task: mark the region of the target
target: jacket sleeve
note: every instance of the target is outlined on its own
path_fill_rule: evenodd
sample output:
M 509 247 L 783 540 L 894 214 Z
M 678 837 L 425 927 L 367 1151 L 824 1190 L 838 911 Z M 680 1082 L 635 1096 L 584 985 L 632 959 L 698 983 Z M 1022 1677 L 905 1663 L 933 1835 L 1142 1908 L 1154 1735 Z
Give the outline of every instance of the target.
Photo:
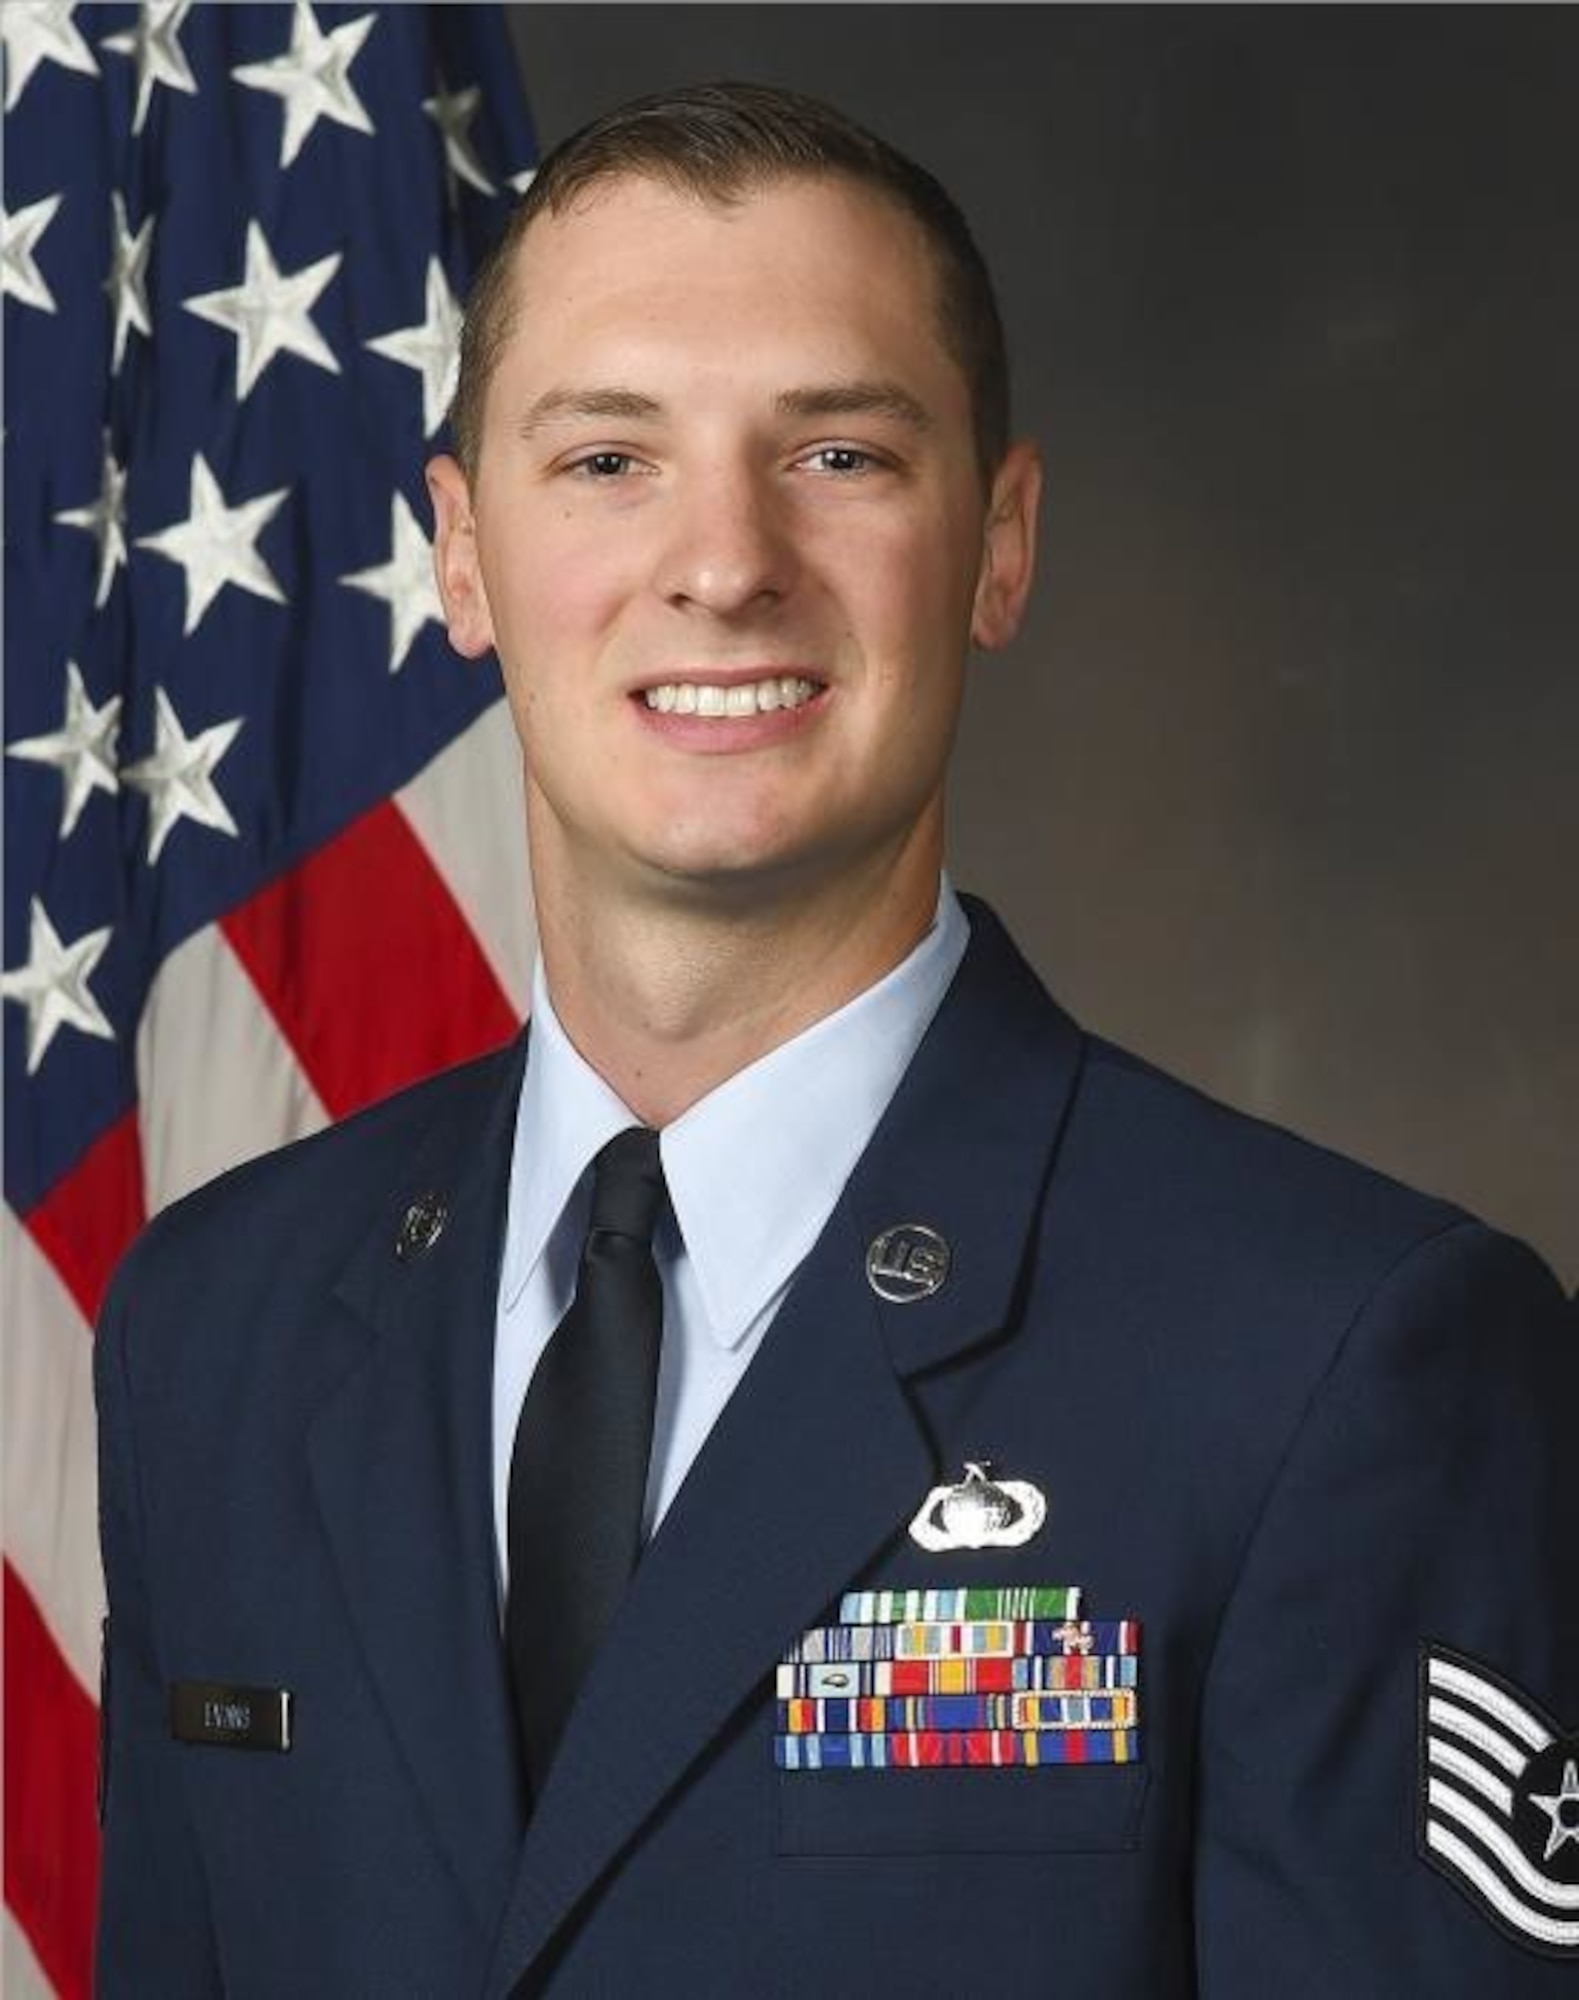
M 1512 1726 L 1477 1784 L 1432 1763 L 1425 1721 L 1433 1655 L 1468 1675 L 1473 1715 L 1482 1684 L 1548 1724 L 1558 1747 L 1579 1725 L 1579 1325 L 1548 1271 L 1522 1246 L 1466 1221 L 1417 1246 L 1378 1286 L 1346 1332 L 1291 1441 L 1251 1536 L 1206 1677 L 1199 1743 L 1195 1902 L 1201 2000 L 1390 2000 L 1427 1993 L 1435 2000 L 1575 1998 L 1579 1951 L 1579 1836 L 1548 1864 L 1537 1844 L 1521 1866 L 1497 1796 L 1528 1815 L 1528 1793 L 1557 1791 L 1518 1768 L 1530 1747 Z M 1429 1833 L 1435 1817 L 1473 1864 L 1455 1871 Z M 1426 1808 L 1445 1794 L 1449 1818 Z
M 130 1384 L 128 1267 L 122 1267 L 101 1315 L 94 1356 L 99 1430 L 100 1533 L 108 1599 L 101 1715 L 101 1778 L 102 1859 L 95 1992 L 105 2000 L 197 2000 L 224 1990 L 213 1945 L 208 1893 L 169 1727 L 167 1686 L 148 1595 Z

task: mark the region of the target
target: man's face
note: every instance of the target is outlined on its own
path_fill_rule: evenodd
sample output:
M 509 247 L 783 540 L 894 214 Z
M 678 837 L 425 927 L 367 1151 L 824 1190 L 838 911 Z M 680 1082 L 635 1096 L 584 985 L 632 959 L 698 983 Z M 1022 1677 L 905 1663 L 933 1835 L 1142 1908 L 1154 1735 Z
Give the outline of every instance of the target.
M 916 226 L 881 196 L 840 180 L 781 180 L 725 208 L 635 177 L 597 188 L 568 214 L 537 218 L 518 253 L 515 323 L 488 389 L 479 461 L 470 492 L 452 460 L 429 468 L 438 519 L 438 565 L 454 644 L 468 656 L 496 647 L 525 756 L 534 867 L 585 890 L 616 883 L 658 893 L 770 893 L 856 872 L 876 881 L 904 866 L 933 879 L 941 849 L 943 781 L 969 643 L 1002 644 L 1015 630 L 1029 580 L 1038 468 L 1028 447 L 1015 451 L 987 494 L 975 455 L 968 385 L 938 333 L 935 272 Z

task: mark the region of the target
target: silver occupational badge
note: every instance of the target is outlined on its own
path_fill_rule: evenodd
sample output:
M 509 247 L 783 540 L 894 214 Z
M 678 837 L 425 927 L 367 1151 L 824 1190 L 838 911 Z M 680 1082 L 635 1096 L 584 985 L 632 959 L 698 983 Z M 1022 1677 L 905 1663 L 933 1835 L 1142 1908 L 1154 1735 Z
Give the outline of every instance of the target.
M 1028 1481 L 992 1479 L 986 1462 L 966 1462 L 965 1478 L 959 1483 L 932 1488 L 910 1525 L 909 1534 L 923 1548 L 933 1552 L 1023 1545 L 1037 1533 L 1046 1518 L 1046 1499 L 1040 1489 Z

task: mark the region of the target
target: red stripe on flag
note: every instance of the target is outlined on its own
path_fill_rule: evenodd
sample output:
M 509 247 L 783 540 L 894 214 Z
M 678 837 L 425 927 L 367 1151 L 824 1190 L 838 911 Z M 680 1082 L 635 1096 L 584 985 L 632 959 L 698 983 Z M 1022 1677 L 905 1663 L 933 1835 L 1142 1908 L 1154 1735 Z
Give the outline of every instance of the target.
M 5 1899 L 61 2000 L 89 2000 L 99 1868 L 96 1810 L 97 1712 L 59 1652 L 29 1592 L 8 1562 L 4 1568 Z
M 90 1324 L 96 1319 L 103 1294 L 114 1269 L 146 1217 L 142 1161 L 136 1115 L 131 1111 L 99 1137 L 79 1162 L 25 1218 L 29 1231 L 48 1257 Z
M 387 802 L 373 809 L 294 869 L 220 920 L 223 929 L 330 1115 L 337 1118 L 428 1074 L 510 1039 L 520 1023 L 449 889 L 399 808 Z

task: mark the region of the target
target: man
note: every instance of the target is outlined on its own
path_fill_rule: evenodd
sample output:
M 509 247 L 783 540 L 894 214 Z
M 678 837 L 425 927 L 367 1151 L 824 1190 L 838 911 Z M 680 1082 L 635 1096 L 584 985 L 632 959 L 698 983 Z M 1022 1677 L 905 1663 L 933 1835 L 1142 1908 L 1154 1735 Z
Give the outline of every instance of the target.
M 107 1995 L 813 1995 L 829 1989 L 1164 1999 L 1570 1993 L 1579 1937 L 1579 1636 L 1566 1542 L 1579 1515 L 1579 1345 L 1555 1284 L 1533 1256 L 1458 1213 L 1213 1105 L 1081 1032 L 1052 1004 L 987 911 L 942 879 L 944 780 L 967 652 L 1013 636 L 1032 577 L 1037 454 L 1007 440 L 1005 368 L 990 287 L 964 226 L 936 183 L 822 106 L 755 88 L 720 86 L 617 111 L 548 161 L 469 309 L 453 459 L 431 466 L 438 575 L 455 646 L 499 655 L 523 749 L 541 954 L 530 1038 L 211 1187 L 154 1224 L 117 1282 L 98 1346 L 110 1631 L 102 1983 Z

